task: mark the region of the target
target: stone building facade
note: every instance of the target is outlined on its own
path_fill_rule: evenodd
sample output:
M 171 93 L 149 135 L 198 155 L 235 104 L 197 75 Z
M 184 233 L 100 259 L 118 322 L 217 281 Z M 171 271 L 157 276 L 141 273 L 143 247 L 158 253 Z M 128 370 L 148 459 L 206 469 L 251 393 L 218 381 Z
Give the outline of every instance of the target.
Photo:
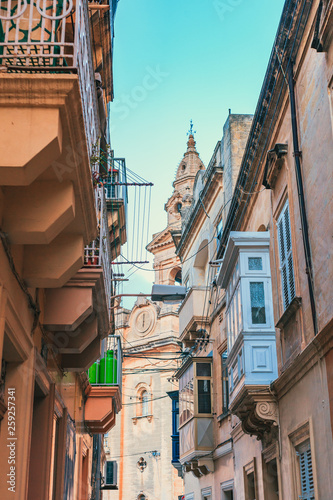
M 220 488 L 220 483 L 224 483 L 226 496 L 232 487 L 233 475 L 233 460 L 230 436 L 230 419 L 225 408 L 225 402 L 222 397 L 220 361 L 226 350 L 220 331 L 223 314 L 223 297 L 218 293 L 216 279 L 218 268 L 217 253 L 230 205 L 235 184 L 252 121 L 252 115 L 236 115 L 230 113 L 223 128 L 223 136 L 217 143 L 207 169 L 198 173 L 194 183 L 194 189 L 190 207 L 183 218 L 176 251 L 183 263 L 182 267 L 183 283 L 187 283 L 188 293 L 179 310 L 179 326 L 180 338 L 187 356 L 176 375 L 180 382 L 179 393 L 179 407 L 180 461 L 184 467 L 185 498 L 211 498 L 218 498 L 217 493 Z M 210 392 L 206 397 L 211 399 L 211 406 L 204 411 L 200 406 L 205 396 L 197 392 L 198 384 L 204 384 Z M 197 362 L 199 368 L 209 375 L 205 378 L 187 380 L 190 374 L 196 372 Z M 209 382 L 214 379 L 214 385 Z
M 178 500 L 183 494 L 183 482 L 176 469 L 172 465 L 172 401 L 167 394 L 177 390 L 178 386 L 172 377 L 178 365 L 180 352 L 179 335 L 178 306 L 154 302 L 139 296 L 131 311 L 119 310 L 117 320 L 119 331 L 123 339 L 124 360 L 123 365 L 123 407 L 121 417 L 114 428 L 106 438 L 107 461 L 117 462 L 117 479 L 118 491 L 103 492 L 103 498 L 122 500 L 135 499 L 164 500 Z M 187 149 L 177 169 L 175 180 L 173 184 L 174 190 L 164 207 L 167 213 L 167 226 L 153 237 L 147 248 L 154 256 L 155 283 L 172 285 L 181 283 L 181 270 L 179 258 L 175 254 L 175 239 L 180 229 L 181 219 L 191 202 L 194 183 L 198 171 L 204 171 L 204 166 L 196 150 L 194 137 L 190 134 L 187 145 Z
M 332 181 L 333 127 L 332 123 L 333 27 L 332 1 L 289 0 L 285 4 L 258 103 L 241 159 L 231 201 L 221 229 L 216 254 L 212 248 L 204 259 L 199 258 L 200 238 L 210 241 L 204 224 L 214 226 L 211 206 L 213 194 L 204 202 L 205 187 L 200 197 L 209 216 L 196 217 L 195 206 L 183 228 L 176 252 L 184 262 L 182 269 L 184 281 L 187 273 L 195 275 L 195 266 L 189 266 L 186 256 L 192 255 L 203 267 L 179 310 L 180 337 L 189 355 L 176 375 L 180 385 L 180 457 L 185 473 L 185 500 L 211 499 L 266 500 L 328 499 L 332 497 L 332 420 L 332 293 Z M 216 179 L 214 189 L 219 190 L 216 212 L 224 206 L 223 190 Z M 201 287 L 205 276 L 207 290 L 194 290 L 197 282 Z M 209 177 L 205 174 L 203 184 L 209 192 Z M 185 236 L 195 234 L 196 227 L 200 227 L 197 239 Z
M 120 229 L 126 226 L 125 209 L 126 199 L 120 195 L 109 173 L 117 169 L 105 147 L 110 141 L 106 115 L 109 102 L 113 99 L 112 62 L 113 26 L 116 4 L 110 1 L 106 7 L 78 0 L 67 4 L 56 0 L 45 3 L 15 1 L 1 4 L 0 107 L 1 138 L 0 147 L 0 476 L 0 498 L 27 500 L 67 500 L 99 499 L 103 463 L 102 434 L 111 428 L 121 407 L 121 392 L 119 370 L 111 385 L 90 381 L 86 372 L 102 353 L 108 335 L 114 344 L 114 353 L 121 371 L 121 356 L 114 333 L 111 260 L 119 255 L 121 246 L 126 240 L 126 232 L 120 237 Z M 112 236 L 118 232 L 117 242 Z

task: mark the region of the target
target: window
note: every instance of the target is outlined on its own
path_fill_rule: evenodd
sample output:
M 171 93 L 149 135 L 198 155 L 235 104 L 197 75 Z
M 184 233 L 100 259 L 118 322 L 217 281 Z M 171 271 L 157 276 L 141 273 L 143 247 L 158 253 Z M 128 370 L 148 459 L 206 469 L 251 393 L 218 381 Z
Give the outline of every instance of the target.
M 241 298 L 240 280 L 239 269 L 239 263 L 237 262 L 231 279 L 230 280 L 229 285 L 227 289 L 227 298 L 228 308 L 226 313 L 227 319 L 227 325 L 228 347 L 229 351 L 230 351 L 235 342 L 236 339 L 242 328 L 242 321 Z
M 228 376 L 227 355 L 227 350 L 225 350 L 221 355 L 222 378 L 222 414 L 226 414 L 228 412 L 229 402 L 229 387 Z
M 196 364 L 197 386 L 197 402 L 198 414 L 211 414 L 211 363 L 205 363 L 197 362 Z
M 179 424 L 182 425 L 194 416 L 194 393 L 193 389 L 194 381 L 193 365 L 191 365 L 185 372 L 180 379 L 179 384 L 179 411 L 180 417 Z
M 105 484 L 108 485 L 116 485 L 117 483 L 117 462 L 115 461 L 107 461 L 105 464 Z
M 182 283 L 182 275 L 181 270 L 179 270 L 176 275 L 175 278 L 175 285 L 181 285 Z
M 221 240 L 223 231 L 223 222 L 222 218 L 221 218 L 218 223 L 216 227 L 216 236 L 219 242 Z
M 209 488 L 204 488 L 206 489 L 201 490 L 201 496 L 202 500 L 212 500 L 212 490 L 209 486 Z
M 233 488 L 233 480 L 229 480 L 224 482 L 221 484 L 221 500 L 232 500 L 234 499 Z
M 244 474 L 244 482 L 245 500 L 257 500 L 258 498 L 257 493 L 257 489 L 256 466 L 256 461 L 255 457 L 252 461 L 243 468 Z
M 301 494 L 300 498 L 304 500 L 315 500 L 314 487 L 314 482 L 312 462 L 312 456 L 311 451 L 310 442 L 311 441 L 307 440 L 296 448 L 296 455 L 298 459 L 299 463 L 299 469 L 301 490 Z
M 212 371 L 211 364 L 211 358 L 196 358 L 179 379 L 179 425 L 181 426 L 195 416 L 210 415 L 212 411 L 211 404 L 211 375 Z
M 289 203 L 287 201 L 283 209 L 277 222 L 278 237 L 279 245 L 279 254 L 280 264 L 281 282 L 284 310 L 287 308 L 295 296 L 295 284 L 293 263 L 292 250 L 291 230 L 290 225 Z
M 148 393 L 147 391 L 143 391 L 141 394 L 141 404 L 142 408 L 141 415 L 143 416 L 147 416 L 149 412 L 148 413 L 149 399 Z
M 264 283 L 262 282 L 250 282 L 250 292 L 251 310 L 251 314 L 252 324 L 265 324 L 266 322 L 265 304 Z

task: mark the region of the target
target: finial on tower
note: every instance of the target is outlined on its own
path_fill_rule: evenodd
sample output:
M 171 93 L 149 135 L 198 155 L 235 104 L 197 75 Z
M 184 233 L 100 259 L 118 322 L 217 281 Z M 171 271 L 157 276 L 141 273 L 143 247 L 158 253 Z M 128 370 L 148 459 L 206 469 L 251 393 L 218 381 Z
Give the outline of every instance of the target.
M 188 136 L 192 135 L 193 137 L 196 132 L 196 131 L 193 130 L 193 122 L 191 118 L 190 123 L 190 128 L 188 132 L 187 133 Z

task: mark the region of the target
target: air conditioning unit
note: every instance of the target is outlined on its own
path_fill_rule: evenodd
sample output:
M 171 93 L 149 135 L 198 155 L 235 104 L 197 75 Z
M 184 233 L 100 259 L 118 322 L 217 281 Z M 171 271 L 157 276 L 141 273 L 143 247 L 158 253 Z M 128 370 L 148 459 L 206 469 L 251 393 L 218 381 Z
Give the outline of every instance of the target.
M 101 489 L 118 489 L 117 484 L 117 462 L 115 461 L 106 461 L 105 465 L 104 474 L 104 483 Z

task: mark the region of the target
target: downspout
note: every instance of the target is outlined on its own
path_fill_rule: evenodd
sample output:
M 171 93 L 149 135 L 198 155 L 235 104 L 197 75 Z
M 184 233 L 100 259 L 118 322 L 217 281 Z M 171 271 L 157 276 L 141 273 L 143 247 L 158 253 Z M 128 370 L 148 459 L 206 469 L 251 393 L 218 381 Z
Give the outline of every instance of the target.
M 297 122 L 295 96 L 295 84 L 293 70 L 293 64 L 291 61 L 288 66 L 288 82 L 291 113 L 291 118 L 294 152 L 296 177 L 301 221 L 303 243 L 305 255 L 307 279 L 311 306 L 312 317 L 315 336 L 318 332 L 318 329 L 314 291 L 313 276 L 313 268 L 312 264 L 310 243 L 308 229 L 308 224 L 305 204 L 304 189 L 300 162 L 301 152 L 299 148 L 298 129 Z

